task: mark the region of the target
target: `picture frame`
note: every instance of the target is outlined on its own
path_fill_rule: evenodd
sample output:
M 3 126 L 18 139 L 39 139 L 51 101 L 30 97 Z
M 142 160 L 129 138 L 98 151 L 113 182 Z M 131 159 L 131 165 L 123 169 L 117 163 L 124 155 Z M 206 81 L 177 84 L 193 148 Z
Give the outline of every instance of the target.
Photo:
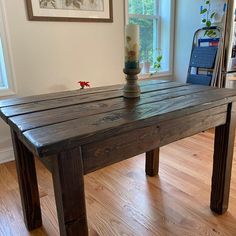
M 75 21 L 82 22 L 113 22 L 113 6 L 112 0 L 53 0 L 26 0 L 26 4 L 28 13 L 29 20 L 34 21 L 71 21 L 71 22 Z

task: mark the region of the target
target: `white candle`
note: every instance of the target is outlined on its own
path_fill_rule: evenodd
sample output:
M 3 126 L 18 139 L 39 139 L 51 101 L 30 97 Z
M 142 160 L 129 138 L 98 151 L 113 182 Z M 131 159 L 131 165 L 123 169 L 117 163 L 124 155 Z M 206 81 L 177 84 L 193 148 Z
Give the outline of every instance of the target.
M 139 67 L 139 49 L 140 45 L 139 34 L 140 30 L 139 29 L 139 25 L 132 24 L 128 24 L 126 27 L 125 34 L 125 69 L 138 69 Z

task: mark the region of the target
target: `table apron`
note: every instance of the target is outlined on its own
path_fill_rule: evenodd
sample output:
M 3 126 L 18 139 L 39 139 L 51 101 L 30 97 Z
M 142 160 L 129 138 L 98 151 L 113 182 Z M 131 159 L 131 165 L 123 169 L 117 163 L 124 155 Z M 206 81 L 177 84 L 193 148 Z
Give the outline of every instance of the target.
M 190 136 L 194 135 L 200 132 L 208 130 L 208 129 L 217 127 L 226 123 L 228 105 L 224 105 L 219 107 L 218 107 L 207 110 L 190 115 L 184 117 L 171 120 L 170 120 L 166 122 L 162 122 L 160 125 L 160 147 Z
M 84 173 L 86 174 L 96 170 L 115 163 L 132 157 L 146 152 L 156 148 L 160 145 L 160 140 L 159 127 L 155 126 L 151 126 L 149 127 L 141 128 L 119 135 L 99 141 L 82 146 L 82 150 Z
M 198 133 L 206 130 L 226 123 L 227 109 L 228 105 L 222 105 L 222 106 L 214 108 L 171 120 L 160 122 L 153 126 L 142 128 L 116 136 L 82 146 L 82 154 L 83 158 L 84 174 L 86 174 L 115 163 L 152 150 L 178 140 Z

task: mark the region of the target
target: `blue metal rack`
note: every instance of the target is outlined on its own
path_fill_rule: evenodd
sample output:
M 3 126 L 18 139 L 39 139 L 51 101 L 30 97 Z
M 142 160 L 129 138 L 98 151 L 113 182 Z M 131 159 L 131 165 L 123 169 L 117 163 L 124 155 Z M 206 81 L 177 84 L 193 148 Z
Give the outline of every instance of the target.
M 206 85 L 208 86 L 212 85 L 212 80 L 216 69 L 217 63 L 217 57 L 219 49 L 219 43 L 221 36 L 221 29 L 218 27 L 214 26 L 214 27 L 207 28 L 205 27 L 197 30 L 194 35 L 190 60 L 188 71 L 187 79 L 187 83 L 196 84 Z M 199 35 L 204 35 L 205 30 L 213 30 L 217 32 L 219 36 L 218 38 L 199 38 L 198 39 Z

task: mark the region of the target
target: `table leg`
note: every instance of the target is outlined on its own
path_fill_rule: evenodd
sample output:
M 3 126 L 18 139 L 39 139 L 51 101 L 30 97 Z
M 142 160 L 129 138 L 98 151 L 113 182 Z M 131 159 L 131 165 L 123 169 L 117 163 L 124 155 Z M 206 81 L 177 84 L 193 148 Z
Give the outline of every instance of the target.
M 157 175 L 158 175 L 159 167 L 159 148 L 157 148 L 155 149 L 150 151 L 146 153 L 146 174 L 149 176 L 153 177 Z
M 214 151 L 213 168 L 212 182 L 211 199 L 211 210 L 219 214 L 222 214 L 227 211 L 228 207 L 229 195 L 230 187 L 231 173 L 233 157 L 234 142 L 235 134 L 235 124 L 236 120 L 235 117 L 235 111 L 233 111 L 235 108 L 235 104 L 229 104 L 228 108 L 226 124 L 220 126 L 216 128 L 215 135 Z
M 59 153 L 55 158 L 53 162 L 52 174 L 53 178 L 55 196 L 56 200 L 58 219 L 59 223 L 60 235 L 63 236 L 87 236 L 88 234 L 85 199 L 84 186 L 83 169 L 81 147 Z
M 25 223 L 29 231 L 37 228 L 41 226 L 42 222 L 40 204 L 38 187 L 37 180 L 34 157 L 33 155 L 18 138 L 17 134 L 12 130 L 11 131 L 12 139 L 14 150 L 18 179 L 21 198 L 22 206 L 24 217 Z

